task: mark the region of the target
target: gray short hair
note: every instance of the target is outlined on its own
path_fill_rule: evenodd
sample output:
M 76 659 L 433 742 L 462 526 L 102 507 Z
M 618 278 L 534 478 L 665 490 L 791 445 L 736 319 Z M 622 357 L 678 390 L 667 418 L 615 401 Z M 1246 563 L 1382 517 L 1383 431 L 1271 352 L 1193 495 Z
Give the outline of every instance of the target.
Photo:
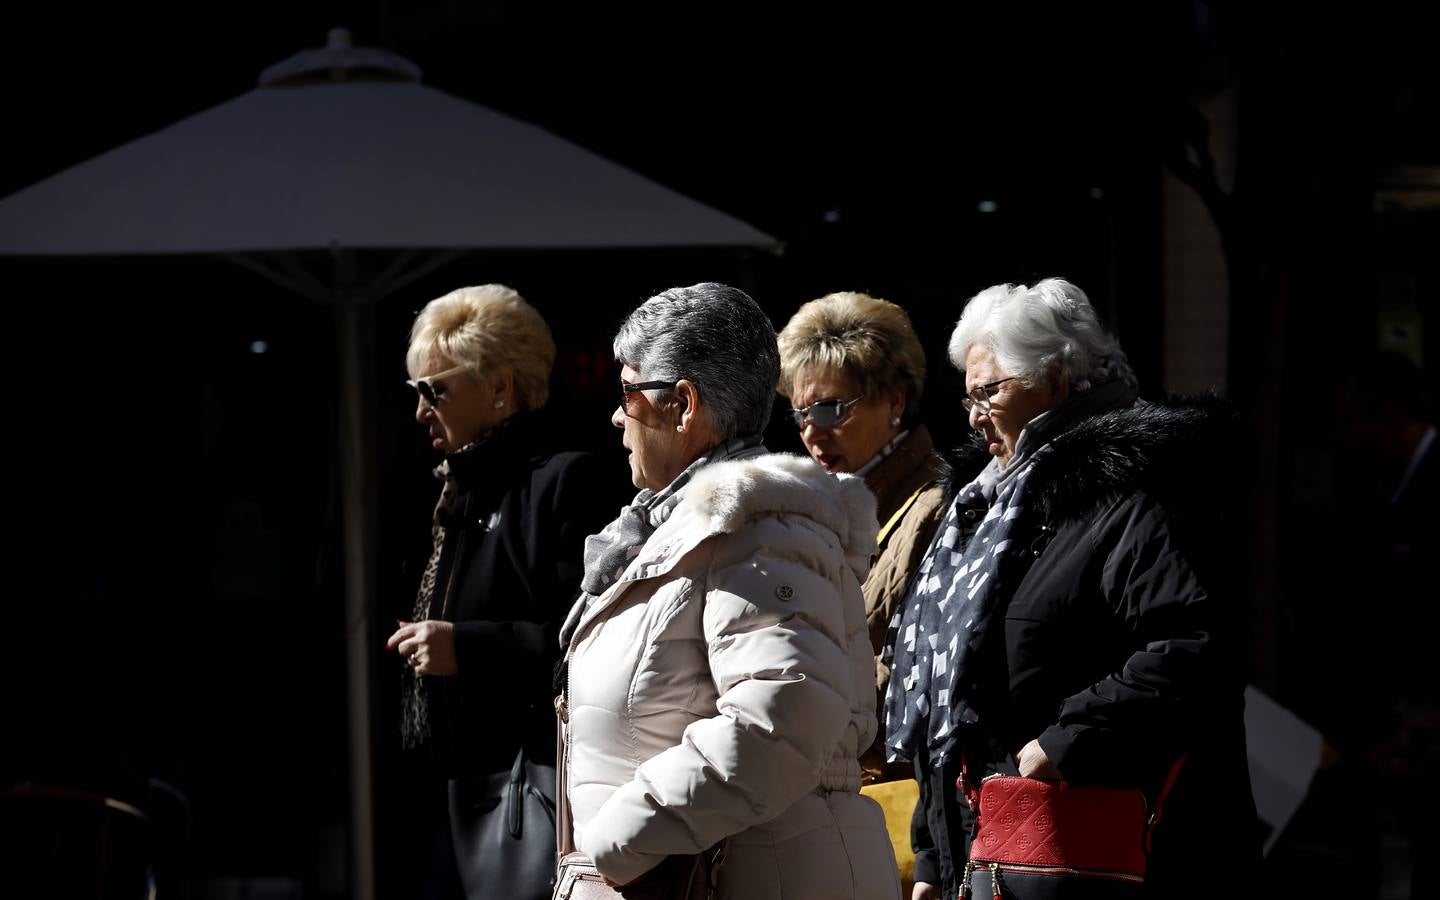
M 990 349 L 1002 370 L 1030 387 L 1047 377 L 1052 367 L 1058 366 L 1075 392 L 1117 380 L 1133 385 L 1137 382 L 1117 339 L 1102 328 L 1087 295 L 1072 283 L 1060 278 L 1050 278 L 1031 286 L 1003 284 L 990 287 L 969 299 L 950 341 L 949 354 L 952 363 L 963 372 L 969 351 L 976 345 Z
M 702 283 L 690 286 L 672 288 L 650 298 L 627 317 L 612 343 L 616 360 L 637 370 L 645 380 L 687 380 L 695 384 L 708 411 L 709 423 L 725 441 L 738 435 L 762 433 L 769 421 L 779 377 L 779 359 L 775 329 L 767 316 L 750 296 L 739 289 L 719 283 Z

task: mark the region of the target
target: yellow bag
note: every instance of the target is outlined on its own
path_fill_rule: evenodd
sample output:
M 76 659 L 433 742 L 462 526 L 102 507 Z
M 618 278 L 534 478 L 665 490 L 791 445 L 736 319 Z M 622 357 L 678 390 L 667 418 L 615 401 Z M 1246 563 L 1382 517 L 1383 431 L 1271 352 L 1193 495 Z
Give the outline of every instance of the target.
M 902 897 L 910 897 L 913 886 L 915 862 L 910 842 L 910 830 L 913 813 L 918 799 L 918 783 L 912 778 L 862 786 L 861 793 L 876 801 L 884 811 L 887 829 L 894 851 L 902 884 Z

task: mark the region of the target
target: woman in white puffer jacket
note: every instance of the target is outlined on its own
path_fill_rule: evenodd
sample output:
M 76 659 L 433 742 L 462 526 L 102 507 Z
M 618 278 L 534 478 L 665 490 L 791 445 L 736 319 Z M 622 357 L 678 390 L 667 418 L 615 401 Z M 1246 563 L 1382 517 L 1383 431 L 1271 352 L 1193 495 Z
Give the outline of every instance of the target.
M 610 526 L 587 541 L 584 592 L 565 625 L 568 785 L 576 844 L 614 884 L 631 884 L 672 854 L 692 854 L 723 845 L 715 880 L 717 897 L 756 900 L 814 898 L 899 898 L 899 882 L 881 810 L 859 791 L 858 755 L 875 734 L 873 666 L 860 587 L 876 544 L 873 499 L 860 479 L 832 476 L 804 457 L 770 454 L 760 444 L 779 376 L 774 328 L 750 296 L 724 285 L 702 284 L 657 294 L 631 314 L 614 342 L 622 370 L 622 402 L 611 421 L 622 429 L 638 497 Z

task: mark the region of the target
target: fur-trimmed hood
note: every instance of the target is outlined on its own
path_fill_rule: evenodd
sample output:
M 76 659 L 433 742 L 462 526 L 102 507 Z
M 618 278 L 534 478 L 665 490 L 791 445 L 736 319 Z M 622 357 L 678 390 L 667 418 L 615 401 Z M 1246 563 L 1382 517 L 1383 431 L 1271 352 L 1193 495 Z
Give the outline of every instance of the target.
M 680 508 L 708 522 L 710 533 L 733 533 L 758 515 L 802 515 L 835 532 L 843 540 L 848 564 L 863 579 L 876 548 L 877 523 L 874 498 L 860 477 L 828 473 L 810 458 L 792 454 L 768 454 L 762 456 L 719 462 L 701 469 L 688 486 Z
M 713 537 L 734 534 L 758 518 L 790 515 L 807 518 L 834 533 L 842 543 L 845 563 L 859 583 L 864 581 L 876 551 L 878 530 L 874 498 L 862 479 L 849 474 L 831 475 L 806 456 L 768 453 L 713 463 L 702 468 L 685 487 L 683 497 L 672 513 L 646 541 L 619 579 L 604 592 L 602 601 L 575 604 L 560 631 L 561 645 L 567 645 L 575 633 L 637 580 L 666 576 L 694 547 Z
M 1031 505 L 1045 521 L 1058 524 L 1079 519 L 1100 505 L 1142 489 L 1164 500 L 1186 503 L 1201 497 L 1220 456 L 1217 448 L 1226 425 L 1235 417 L 1229 403 L 1209 394 L 1191 397 L 1173 397 L 1162 403 L 1139 400 L 1129 406 L 1104 411 L 1078 421 L 1049 440 L 1049 451 L 1037 460 L 1031 479 Z M 991 458 L 977 437 L 948 455 L 947 498 L 977 476 Z

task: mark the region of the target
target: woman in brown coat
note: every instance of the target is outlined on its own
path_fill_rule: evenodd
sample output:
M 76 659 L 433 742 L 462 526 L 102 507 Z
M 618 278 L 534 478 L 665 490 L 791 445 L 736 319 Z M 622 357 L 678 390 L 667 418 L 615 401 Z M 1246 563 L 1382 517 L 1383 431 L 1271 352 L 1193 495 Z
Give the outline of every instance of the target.
M 860 475 L 877 500 L 879 554 L 863 585 L 871 645 L 876 657 L 876 684 L 882 698 L 890 673 L 879 657 L 890 621 L 943 516 L 940 460 L 918 415 L 925 374 L 925 356 L 906 312 L 898 305 L 858 292 L 840 292 L 803 304 L 779 335 L 781 362 L 780 392 L 790 399 L 793 417 L 809 454 L 826 470 Z M 886 765 L 880 740 L 860 757 L 866 786 L 914 779 L 910 765 Z M 898 785 L 891 789 L 866 790 L 886 807 L 893 840 L 909 828 L 909 810 L 905 800 L 915 796 Z M 902 837 L 896 846 L 908 897 L 907 847 Z

